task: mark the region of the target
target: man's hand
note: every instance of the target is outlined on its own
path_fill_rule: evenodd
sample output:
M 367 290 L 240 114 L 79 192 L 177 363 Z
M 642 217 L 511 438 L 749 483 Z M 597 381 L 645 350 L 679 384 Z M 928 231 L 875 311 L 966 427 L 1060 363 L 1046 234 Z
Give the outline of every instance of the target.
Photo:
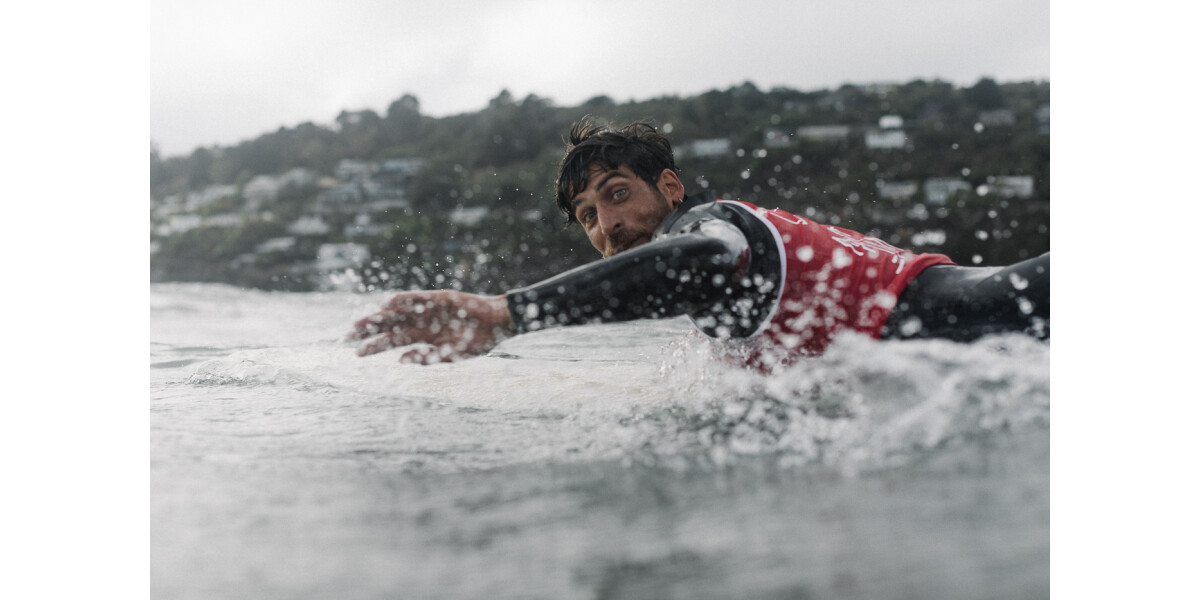
M 415 291 L 401 293 L 386 302 L 380 311 L 356 322 L 347 339 L 354 340 L 372 339 L 358 349 L 358 356 L 372 355 L 393 348 L 417 344 L 423 345 L 404 352 L 399 361 L 426 364 L 453 361 L 484 354 L 504 339 L 516 333 L 508 308 L 505 295 L 489 297 L 454 291 Z

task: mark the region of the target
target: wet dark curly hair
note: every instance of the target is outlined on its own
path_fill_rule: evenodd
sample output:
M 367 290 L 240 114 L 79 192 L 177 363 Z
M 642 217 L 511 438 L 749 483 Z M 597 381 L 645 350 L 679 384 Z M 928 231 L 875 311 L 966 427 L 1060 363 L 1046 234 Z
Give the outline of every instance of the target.
M 572 207 L 572 200 L 578 193 L 586 188 L 588 171 L 593 164 L 611 170 L 626 164 L 638 177 L 655 186 L 664 168 L 679 173 L 670 142 L 650 123 L 639 121 L 620 127 L 595 125 L 589 116 L 572 125 L 567 143 L 567 151 L 560 165 L 556 183 L 556 200 L 558 207 L 566 217 L 566 224 L 577 222 Z

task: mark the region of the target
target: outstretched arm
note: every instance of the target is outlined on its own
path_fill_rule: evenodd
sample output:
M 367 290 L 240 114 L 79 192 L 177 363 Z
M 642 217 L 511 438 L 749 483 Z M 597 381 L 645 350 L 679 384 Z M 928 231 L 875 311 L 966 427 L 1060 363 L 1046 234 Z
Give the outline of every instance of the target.
M 401 362 L 428 364 L 453 361 L 484 354 L 504 339 L 516 333 L 505 296 L 482 296 L 455 291 L 412 291 L 398 294 L 388 301 L 379 312 L 357 321 L 347 339 L 369 341 L 358 349 L 358 356 L 365 356 L 408 345 L 420 345 L 403 353 L 400 357 Z
M 667 237 L 578 268 L 529 287 L 513 290 L 502 296 L 481 296 L 454 291 L 416 291 L 397 294 L 377 313 L 358 321 L 349 339 L 370 340 L 358 350 L 360 357 L 403 346 L 420 345 L 401 354 L 401 361 L 428 364 L 453 361 L 484 354 L 509 336 L 548 327 L 676 316 L 727 302 L 741 284 L 737 282 L 745 271 L 750 252 L 745 237 L 728 223 L 712 222 L 689 233 Z
M 744 236 L 727 223 L 713 222 L 710 231 L 699 231 L 667 237 L 575 269 L 536 284 L 508 292 L 507 299 L 516 330 L 522 333 L 555 326 L 673 317 L 716 305 L 730 297 L 737 275 L 745 270 L 748 253 Z

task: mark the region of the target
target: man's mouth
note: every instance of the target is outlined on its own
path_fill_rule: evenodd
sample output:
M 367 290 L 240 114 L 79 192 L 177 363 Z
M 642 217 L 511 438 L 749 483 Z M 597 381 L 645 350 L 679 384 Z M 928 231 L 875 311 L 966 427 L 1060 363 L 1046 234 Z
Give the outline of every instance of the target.
M 639 235 L 616 246 L 614 251 L 609 256 L 614 255 L 640 245 L 649 240 L 645 235 Z

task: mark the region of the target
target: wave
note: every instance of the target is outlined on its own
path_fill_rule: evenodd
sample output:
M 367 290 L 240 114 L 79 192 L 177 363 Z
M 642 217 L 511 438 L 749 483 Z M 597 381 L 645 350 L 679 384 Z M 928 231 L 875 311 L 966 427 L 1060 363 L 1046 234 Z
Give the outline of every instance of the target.
M 1019 336 L 997 336 L 966 345 L 942 341 L 878 342 L 848 335 L 833 345 L 827 354 L 768 375 L 725 364 L 712 356 L 711 347 L 687 338 L 668 347 L 660 372 L 673 396 L 662 405 L 643 407 L 622 420 L 624 425 L 638 432 L 640 460 L 658 463 L 695 463 L 697 458 L 716 467 L 737 462 L 742 458 L 771 456 L 786 464 L 826 465 L 848 473 L 910 464 L 935 452 L 967 444 L 981 444 L 994 437 L 1049 432 L 1049 345 Z
M 425 429 L 395 430 L 396 439 L 372 439 L 372 457 L 392 456 L 386 449 L 421 447 L 438 457 L 439 449 L 481 443 L 487 461 L 427 460 L 431 470 L 466 464 L 498 465 L 540 461 L 567 462 L 611 459 L 712 469 L 761 458 L 787 465 L 828 467 L 847 473 L 913 464 L 934 454 L 1026 434 L 1049 437 L 1050 345 L 1020 336 L 995 336 L 969 344 L 940 341 L 875 341 L 851 334 L 838 338 L 825 355 L 767 374 L 727 364 L 709 342 L 680 319 L 548 330 L 507 340 L 491 356 L 431 367 L 398 364 L 393 352 L 359 359 L 338 335 L 383 298 L 344 293 L 284 294 L 183 286 L 157 289 L 159 306 L 187 304 L 199 310 L 158 313 L 151 350 L 152 384 L 167 390 L 173 402 L 189 387 L 195 399 L 232 396 L 265 406 L 280 400 L 325 411 L 332 398 L 358 431 L 388 415 Z M 330 448 L 333 453 L 350 446 L 362 450 L 361 440 L 346 438 Z M 292 428 L 295 423 L 268 421 L 262 427 Z

